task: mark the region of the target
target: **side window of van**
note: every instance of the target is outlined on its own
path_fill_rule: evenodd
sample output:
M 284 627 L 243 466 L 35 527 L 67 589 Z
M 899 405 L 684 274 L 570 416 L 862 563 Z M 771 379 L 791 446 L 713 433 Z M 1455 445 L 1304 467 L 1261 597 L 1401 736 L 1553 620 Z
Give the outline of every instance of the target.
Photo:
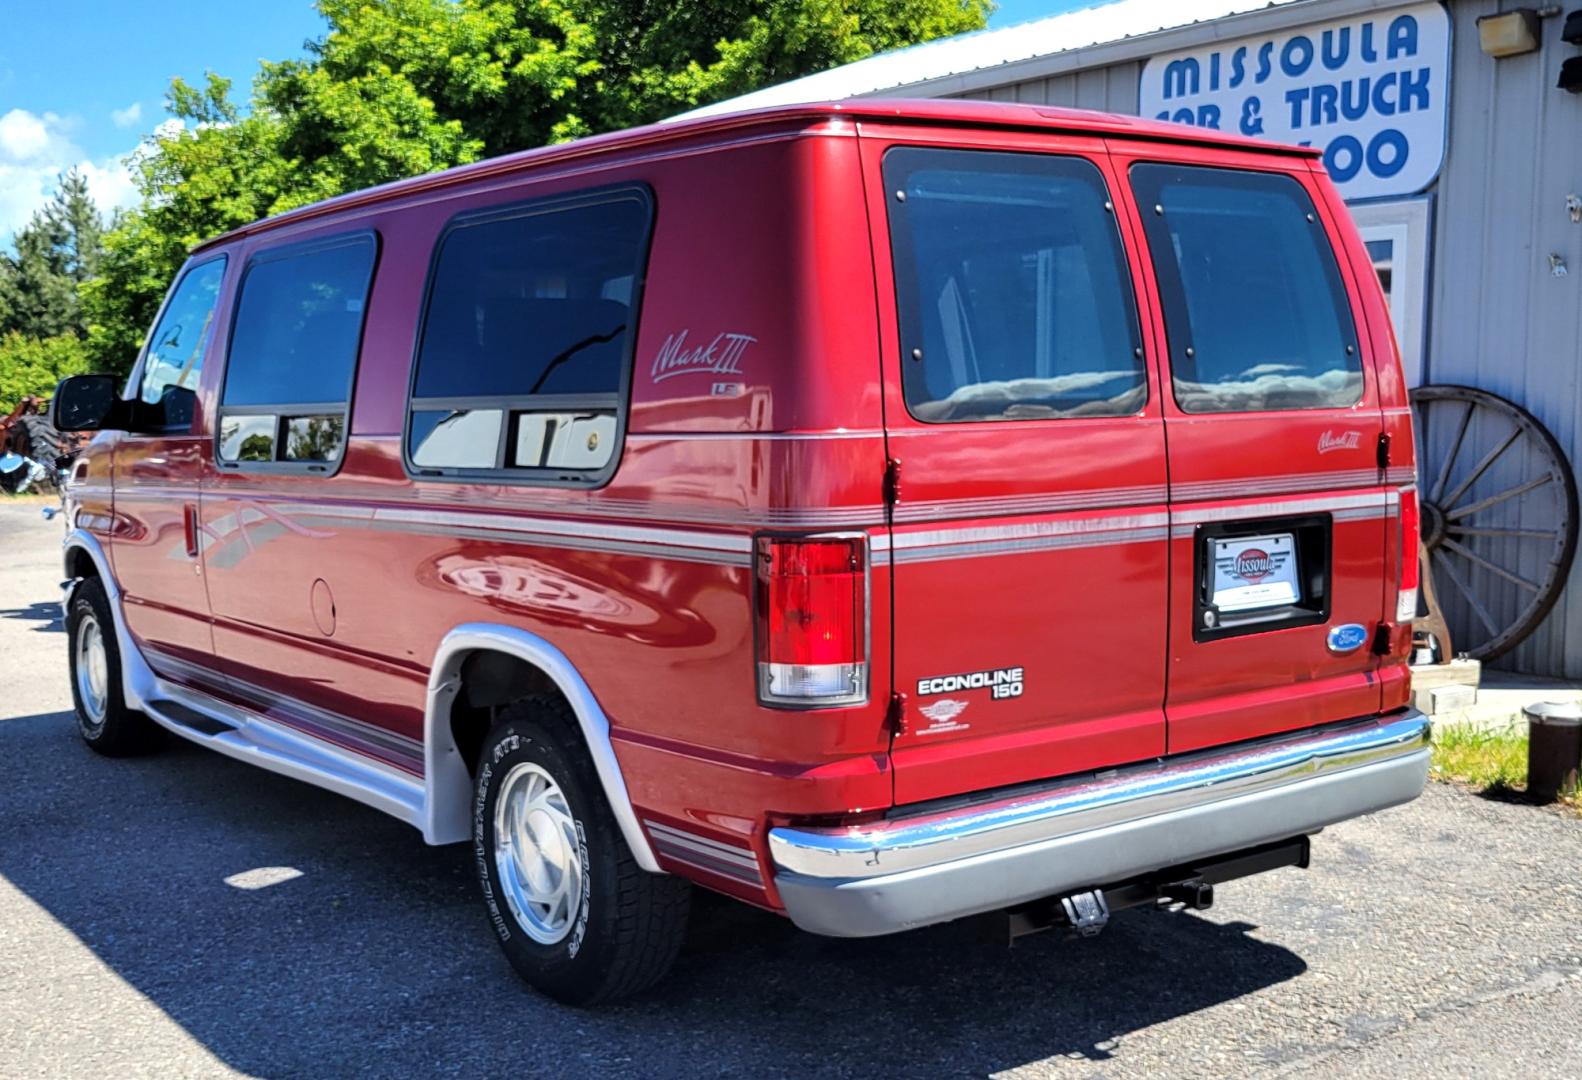
M 901 331 L 905 398 L 914 417 L 931 422 L 1112 416 L 1134 414 L 1145 404 L 1147 392 L 1136 309 L 1117 222 L 1099 169 L 1084 159 L 1051 155 L 900 147 L 888 151 L 883 164 Z
M 1346 407 L 1362 399 L 1363 377 L 1352 314 L 1334 254 L 1310 196 L 1296 179 L 1280 174 L 1158 164 L 1138 164 L 1130 171 L 1157 271 L 1169 339 L 1174 393 L 1183 412 L 1206 413 Z
M 593 483 L 608 472 L 616 454 L 651 221 L 651 203 L 645 189 L 625 188 L 458 217 L 442 236 L 432 273 L 416 359 L 406 446 L 409 467 L 419 475 L 503 473 L 538 482 Z
M 148 341 L 137 394 L 139 405 L 139 427 L 154 430 L 190 429 L 196 392 L 226 264 L 224 255 L 191 267 L 178 280 Z
M 266 251 L 252 258 L 244 274 L 234 317 L 219 415 L 219 459 L 225 464 L 323 469 L 339 460 L 344 446 L 351 392 L 377 244 L 372 233 L 363 233 Z

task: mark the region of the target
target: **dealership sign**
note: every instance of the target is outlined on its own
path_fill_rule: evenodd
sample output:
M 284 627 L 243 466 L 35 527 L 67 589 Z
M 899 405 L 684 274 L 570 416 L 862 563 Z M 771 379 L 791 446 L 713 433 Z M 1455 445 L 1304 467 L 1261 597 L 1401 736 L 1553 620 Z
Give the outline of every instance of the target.
M 1347 199 L 1415 194 L 1432 182 L 1439 172 L 1444 152 L 1449 71 L 1449 17 L 1439 2 L 1422 4 L 1152 57 L 1142 71 L 1140 112 L 1144 116 L 1322 148 L 1325 166 Z

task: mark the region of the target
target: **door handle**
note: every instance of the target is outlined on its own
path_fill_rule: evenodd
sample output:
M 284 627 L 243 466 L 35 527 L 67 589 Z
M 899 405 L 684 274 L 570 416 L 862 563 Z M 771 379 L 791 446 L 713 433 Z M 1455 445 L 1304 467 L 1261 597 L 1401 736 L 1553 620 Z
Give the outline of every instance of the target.
M 198 533 L 198 513 L 196 504 L 187 503 L 183 507 L 183 518 L 184 536 L 186 551 L 189 557 L 197 558 L 199 554 Z

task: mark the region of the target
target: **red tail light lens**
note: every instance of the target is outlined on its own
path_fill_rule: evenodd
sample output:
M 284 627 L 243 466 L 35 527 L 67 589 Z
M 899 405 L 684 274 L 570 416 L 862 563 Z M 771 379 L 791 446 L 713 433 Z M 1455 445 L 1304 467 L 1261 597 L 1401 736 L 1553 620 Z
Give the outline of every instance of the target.
M 762 537 L 757 542 L 757 657 L 759 697 L 765 704 L 832 705 L 857 703 L 867 700 L 867 641 L 866 546 L 863 538 L 789 539 Z
M 1417 488 L 1413 486 L 1400 489 L 1400 578 L 1397 604 L 1396 621 L 1401 623 L 1413 621 L 1417 615 L 1420 568 L 1418 555 L 1420 540 L 1420 508 Z

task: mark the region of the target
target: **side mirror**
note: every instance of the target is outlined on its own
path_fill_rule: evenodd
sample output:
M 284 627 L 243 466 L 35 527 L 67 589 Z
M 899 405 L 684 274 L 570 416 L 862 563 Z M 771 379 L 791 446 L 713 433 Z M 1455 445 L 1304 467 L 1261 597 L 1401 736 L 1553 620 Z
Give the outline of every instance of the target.
M 68 377 L 60 382 L 52 398 L 50 409 L 50 421 L 57 430 L 72 432 L 118 428 L 120 417 L 118 383 L 116 377 L 106 374 L 87 374 Z

